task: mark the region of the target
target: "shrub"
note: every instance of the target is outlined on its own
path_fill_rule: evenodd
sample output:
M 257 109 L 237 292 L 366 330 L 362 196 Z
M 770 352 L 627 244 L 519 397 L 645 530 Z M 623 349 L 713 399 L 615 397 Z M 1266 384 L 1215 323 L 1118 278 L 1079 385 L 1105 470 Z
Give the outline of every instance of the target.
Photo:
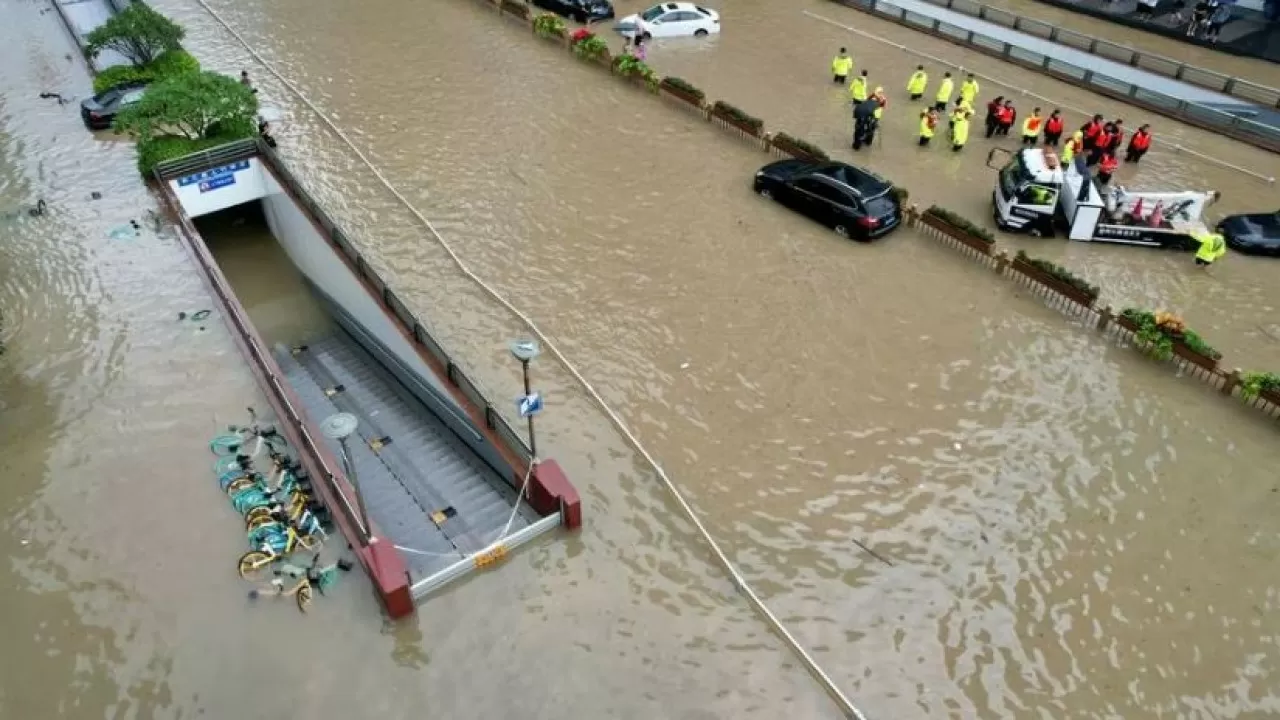
M 700 102 L 705 101 L 705 93 L 694 85 L 678 77 L 667 76 L 662 80 L 662 84 L 674 89 L 684 94 L 689 95 L 695 98 Z
M 86 36 L 86 52 L 94 58 L 104 50 L 115 51 L 127 58 L 134 65 L 140 67 L 151 63 L 163 53 L 180 49 L 180 43 L 185 33 L 181 27 L 142 2 L 132 2 Z
M 1186 327 L 1185 322 L 1175 314 L 1167 312 L 1159 312 L 1155 313 L 1137 308 L 1126 308 L 1120 314 L 1138 327 L 1137 338 L 1148 346 L 1150 353 L 1159 359 L 1167 359 L 1173 354 L 1173 342 L 1178 341 L 1194 351 L 1216 361 L 1221 358 L 1221 353 L 1212 347 L 1195 332 Z
M 933 205 L 926 210 L 926 214 L 932 215 L 945 222 L 977 238 L 988 245 L 994 244 L 995 240 L 994 235 L 986 229 L 976 225 L 965 218 L 949 210 Z
M 132 83 L 150 83 L 180 74 L 191 72 L 199 72 L 200 66 L 197 60 L 184 50 L 172 50 L 164 53 L 147 65 L 140 67 L 129 65 L 115 66 L 105 69 L 94 78 L 94 94 L 99 94 L 117 86 Z
M 591 32 L 586 33 L 575 33 L 575 39 L 572 47 L 575 54 L 580 58 L 586 60 L 597 60 L 608 55 L 608 44 L 603 40 Z
M 773 142 L 780 144 L 789 145 L 807 154 L 820 161 L 828 161 L 829 157 L 826 152 L 814 145 L 808 142 L 780 131 L 773 134 Z
M 763 121 L 726 102 L 717 100 L 712 106 L 713 113 L 729 118 L 740 124 L 744 125 L 750 128 L 759 135 L 763 128 Z
M 1280 375 L 1268 372 L 1248 372 L 1242 375 L 1242 396 L 1246 399 L 1254 399 L 1262 392 L 1280 392 Z
M 1099 288 L 1089 283 L 1065 268 L 1049 261 L 1028 256 L 1025 252 L 1019 250 L 1016 258 L 1055 279 L 1081 291 L 1092 301 L 1096 300 L 1099 294 Z
M 138 102 L 122 111 L 116 118 L 115 128 L 141 139 L 163 135 L 178 135 L 193 139 L 213 137 L 251 137 L 256 131 L 255 118 L 259 103 L 251 89 L 231 77 L 213 72 L 200 72 L 176 75 L 153 84 Z
M 656 72 L 644 62 L 631 55 L 621 55 L 613 58 L 612 65 L 616 73 L 625 77 L 638 77 L 643 80 L 649 90 L 656 90 L 659 83 Z
M 139 172 L 149 178 L 156 165 L 162 162 L 218 146 L 245 137 L 218 136 L 196 139 L 179 136 L 162 135 L 139 139 L 137 145 L 137 165 Z
M 565 36 L 566 30 L 566 26 L 563 20 L 557 16 L 551 13 L 542 13 L 535 18 L 533 22 L 533 29 L 538 35 L 548 38 L 561 38 Z

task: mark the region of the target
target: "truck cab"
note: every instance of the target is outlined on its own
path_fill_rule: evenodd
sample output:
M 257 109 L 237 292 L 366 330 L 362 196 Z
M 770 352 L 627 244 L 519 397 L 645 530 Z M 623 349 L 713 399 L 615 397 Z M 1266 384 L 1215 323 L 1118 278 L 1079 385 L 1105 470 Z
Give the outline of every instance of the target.
M 999 170 L 996 186 L 993 192 L 993 207 L 995 220 L 1001 230 L 1013 232 L 1025 232 L 1036 236 L 1053 237 L 1055 216 L 1064 182 L 1064 171 L 1055 153 L 1035 149 L 1025 149 L 1014 153 L 1009 153 L 1009 159 Z M 1008 152 L 997 148 L 988 155 L 989 167 L 997 153 Z

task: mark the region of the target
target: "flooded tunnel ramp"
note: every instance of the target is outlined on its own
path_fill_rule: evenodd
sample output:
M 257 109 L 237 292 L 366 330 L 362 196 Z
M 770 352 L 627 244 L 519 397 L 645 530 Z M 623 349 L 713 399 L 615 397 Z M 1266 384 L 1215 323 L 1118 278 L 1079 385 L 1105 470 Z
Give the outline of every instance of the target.
M 496 540 L 503 531 L 516 500 L 514 492 L 426 408 L 416 401 L 350 337 L 340 332 L 295 350 L 279 345 L 273 354 L 314 422 L 336 412 L 350 412 L 360 420 L 359 441 L 347 445 L 372 521 L 397 545 L 408 549 L 404 559 L 416 581 L 462 560 Z M 518 530 L 530 525 L 528 516 L 517 511 L 510 530 Z M 338 452 L 337 442 L 330 439 L 331 449 Z

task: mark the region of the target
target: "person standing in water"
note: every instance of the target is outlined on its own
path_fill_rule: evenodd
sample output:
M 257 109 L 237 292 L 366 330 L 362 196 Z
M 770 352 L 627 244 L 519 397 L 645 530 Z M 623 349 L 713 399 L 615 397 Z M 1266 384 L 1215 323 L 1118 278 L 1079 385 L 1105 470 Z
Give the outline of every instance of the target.
M 850 86 L 850 96 L 852 101 L 856 104 L 867 100 L 870 96 L 868 85 L 869 81 L 868 76 L 868 71 L 864 69 L 859 76 L 855 77 Z
M 1064 124 L 1060 110 L 1055 108 L 1045 123 L 1044 130 L 1044 144 L 1051 147 L 1056 147 L 1058 144 L 1064 129 Z
M 935 97 L 935 109 L 940 113 L 945 112 L 950 103 L 952 94 L 954 89 L 954 81 L 951 76 L 951 72 L 946 72 Z
M 967 111 L 961 110 L 960 114 L 954 118 L 952 129 L 952 145 L 953 152 L 959 152 L 963 148 L 967 141 L 969 130 L 971 114 Z
M 979 85 L 974 74 L 970 73 L 960 87 L 959 93 L 961 101 L 972 110 L 975 101 L 979 92 Z
M 841 47 L 838 54 L 832 60 L 831 66 L 833 77 L 833 83 L 843 85 L 847 82 L 848 75 L 852 70 L 854 65 L 853 60 L 847 53 L 847 48 Z
M 922 147 L 928 146 L 935 132 L 939 119 L 936 109 L 931 107 L 920 113 L 921 120 L 920 125 L 918 145 Z
M 910 101 L 915 101 L 920 99 L 927 89 L 928 77 L 923 65 L 918 65 L 916 70 L 911 76 L 907 84 L 907 90 L 910 96 Z

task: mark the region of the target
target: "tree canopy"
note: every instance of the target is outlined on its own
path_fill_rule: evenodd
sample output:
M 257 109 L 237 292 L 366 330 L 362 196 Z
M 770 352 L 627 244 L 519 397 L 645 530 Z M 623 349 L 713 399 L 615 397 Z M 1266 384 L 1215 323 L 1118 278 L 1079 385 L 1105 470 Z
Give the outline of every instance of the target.
M 137 103 L 123 110 L 116 118 L 115 128 L 144 140 L 162 136 L 174 136 L 194 140 L 217 137 L 252 137 L 256 130 L 257 98 L 250 88 L 231 77 L 213 72 L 203 71 L 178 75 L 155 82 Z
M 179 49 L 185 33 L 182 27 L 157 12 L 142 2 L 135 1 L 87 35 L 87 51 L 95 57 L 104 50 L 114 50 L 128 59 L 136 66 L 140 67 L 152 62 L 164 52 Z

